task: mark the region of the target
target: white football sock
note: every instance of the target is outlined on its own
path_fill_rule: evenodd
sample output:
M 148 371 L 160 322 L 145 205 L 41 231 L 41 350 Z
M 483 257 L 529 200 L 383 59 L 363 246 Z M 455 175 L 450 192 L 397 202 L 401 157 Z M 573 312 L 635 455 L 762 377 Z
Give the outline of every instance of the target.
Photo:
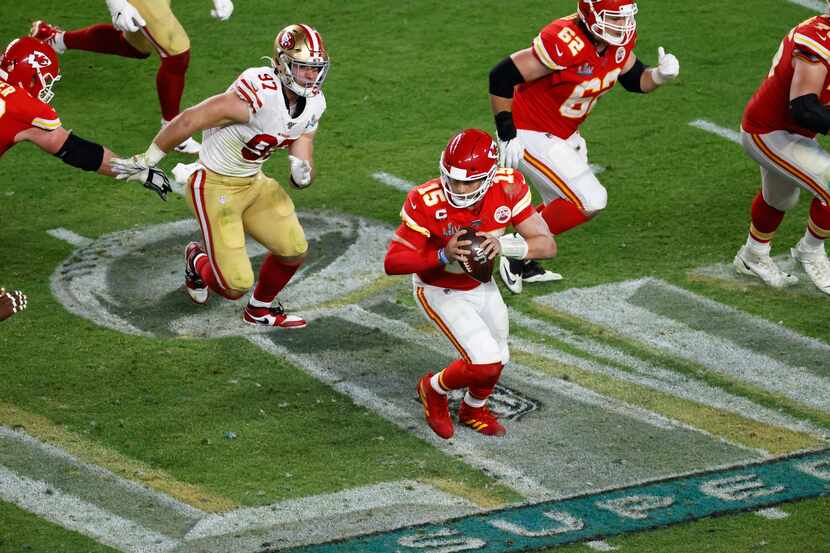
M 825 241 L 814 236 L 808 229 L 805 233 L 798 245 L 798 248 L 805 251 L 815 251 L 819 249 L 824 247 L 824 243 Z
M 264 302 L 256 299 L 252 293 L 248 304 L 254 307 L 267 308 L 271 306 L 272 302 Z
M 433 390 L 442 395 L 447 395 L 447 393 L 441 386 L 439 382 L 439 378 L 440 372 L 433 375 L 430 380 L 430 383 Z
M 484 406 L 487 400 L 488 399 L 478 399 L 471 395 L 469 391 L 465 395 L 463 401 L 465 403 L 471 407 L 476 408 L 480 408 Z
M 757 241 L 749 234 L 746 245 L 753 254 L 766 256 L 770 254 L 771 248 L 771 243 L 766 241 L 766 243 Z

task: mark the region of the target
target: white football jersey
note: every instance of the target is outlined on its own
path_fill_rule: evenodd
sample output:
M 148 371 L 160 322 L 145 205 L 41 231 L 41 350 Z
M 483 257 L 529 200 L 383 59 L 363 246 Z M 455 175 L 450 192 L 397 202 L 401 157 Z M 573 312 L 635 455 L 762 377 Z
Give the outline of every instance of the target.
M 272 67 L 248 68 L 228 89 L 233 91 L 250 106 L 251 119 L 246 124 L 234 124 L 204 130 L 202 147 L 200 153 L 200 163 L 210 170 L 221 175 L 242 177 L 255 175 L 274 150 L 287 147 L 302 135 L 315 131 L 327 104 L 322 92 L 305 100 L 305 107 L 296 118 L 291 118 L 283 93 L 281 80 Z

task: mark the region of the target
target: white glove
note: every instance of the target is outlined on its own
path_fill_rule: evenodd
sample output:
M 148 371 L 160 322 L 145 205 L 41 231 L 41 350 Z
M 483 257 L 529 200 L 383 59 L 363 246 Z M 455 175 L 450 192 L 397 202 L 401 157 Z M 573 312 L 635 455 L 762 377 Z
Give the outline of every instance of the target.
M 124 32 L 136 32 L 147 25 L 145 21 L 136 9 L 126 0 L 106 0 L 107 6 L 111 14 L 113 26 L 119 31 Z
M 517 136 L 507 141 L 498 140 L 499 154 L 499 165 L 502 167 L 517 168 L 524 155 L 524 148 Z
M 112 158 L 109 163 L 115 173 L 118 180 L 136 180 L 129 178 L 135 175 L 157 165 L 166 154 L 153 142 L 145 153 L 133 155 L 129 158 Z
M 289 160 L 292 184 L 298 188 L 304 188 L 310 185 L 311 181 L 311 166 L 309 161 L 291 155 L 287 155 Z
M 679 74 L 679 61 L 672 53 L 666 54 L 665 50 L 662 46 L 658 48 L 658 66 L 652 72 L 652 80 L 659 86 L 677 78 Z
M 232 15 L 234 8 L 232 0 L 213 0 L 214 7 L 215 9 L 211 10 L 211 16 L 220 21 L 226 21 Z

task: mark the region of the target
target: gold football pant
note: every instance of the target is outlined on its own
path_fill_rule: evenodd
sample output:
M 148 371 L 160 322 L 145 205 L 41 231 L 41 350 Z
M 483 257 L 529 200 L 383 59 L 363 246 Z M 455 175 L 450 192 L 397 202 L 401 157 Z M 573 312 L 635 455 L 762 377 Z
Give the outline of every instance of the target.
M 188 180 L 188 202 L 199 224 L 214 276 L 219 286 L 234 296 L 240 296 L 253 286 L 254 276 L 251 263 L 246 250 L 245 235 L 249 235 L 275 255 L 282 257 L 295 257 L 303 255 L 308 248 L 303 229 L 297 218 L 293 202 L 290 197 L 277 182 L 261 173 L 250 177 L 230 177 L 221 175 L 201 167 Z
M 190 49 L 190 43 L 189 38 L 184 29 L 171 10 L 170 5 L 170 0 L 130 0 L 130 2 L 137 10 L 145 20 L 147 26 L 136 32 L 125 32 L 124 37 L 130 44 L 138 50 L 148 54 L 154 51 L 162 58 L 178 55 Z

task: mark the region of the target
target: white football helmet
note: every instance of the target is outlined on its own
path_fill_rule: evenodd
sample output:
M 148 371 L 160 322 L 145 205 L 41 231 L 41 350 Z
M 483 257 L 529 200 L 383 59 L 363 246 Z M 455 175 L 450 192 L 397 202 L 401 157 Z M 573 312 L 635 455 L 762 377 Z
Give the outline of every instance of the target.
M 330 59 L 321 35 L 313 28 L 304 24 L 293 24 L 283 29 L 277 34 L 274 44 L 273 64 L 282 82 L 289 90 L 303 97 L 310 97 L 318 94 L 327 75 L 330 64 Z

